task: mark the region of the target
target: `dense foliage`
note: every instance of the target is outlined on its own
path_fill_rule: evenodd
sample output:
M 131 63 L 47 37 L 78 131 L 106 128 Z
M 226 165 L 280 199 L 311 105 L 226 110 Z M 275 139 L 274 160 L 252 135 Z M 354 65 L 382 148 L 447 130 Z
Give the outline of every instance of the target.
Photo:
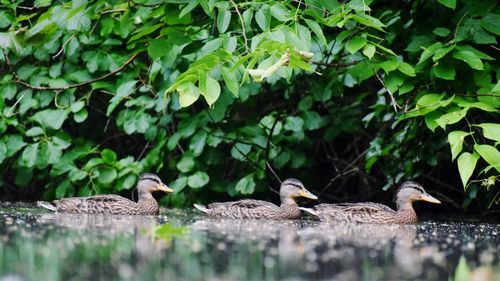
M 500 9 L 495 1 L 450 0 L 428 1 L 348 1 L 318 0 L 260 1 L 210 0 L 50 1 L 0 0 L 0 94 L 0 157 L 2 176 L 2 194 L 34 199 L 43 195 L 50 198 L 125 191 L 133 187 L 139 174 L 145 171 L 156 172 L 178 192 L 167 199 L 174 206 L 221 197 L 268 193 L 268 186 L 277 186 L 277 177 L 296 176 L 327 201 L 344 199 L 348 196 L 366 198 L 381 188 L 388 188 L 401 181 L 417 177 L 427 183 L 427 188 L 453 204 L 465 202 L 466 207 L 476 196 L 481 206 L 488 207 L 500 201 L 498 182 L 500 169 L 500 126 L 499 121 L 500 93 L 497 37 L 500 31 Z

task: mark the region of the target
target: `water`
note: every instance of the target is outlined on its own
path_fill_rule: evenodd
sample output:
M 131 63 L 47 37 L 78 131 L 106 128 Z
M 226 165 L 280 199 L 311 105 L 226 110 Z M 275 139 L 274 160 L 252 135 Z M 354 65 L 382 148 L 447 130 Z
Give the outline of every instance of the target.
M 163 215 L 156 217 L 124 216 L 68 215 L 48 213 L 36 208 L 2 208 L 0 212 L 0 281 L 43 280 L 276 280 L 500 280 L 500 225 L 458 222 L 424 222 L 418 225 L 373 225 L 327 224 L 311 221 L 222 220 L 206 218 L 192 210 L 164 210 Z

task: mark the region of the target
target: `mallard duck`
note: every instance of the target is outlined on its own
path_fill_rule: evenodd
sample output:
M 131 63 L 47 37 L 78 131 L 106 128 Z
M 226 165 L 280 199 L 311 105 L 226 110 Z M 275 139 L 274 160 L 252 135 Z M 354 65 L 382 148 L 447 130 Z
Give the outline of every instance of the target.
M 280 191 L 281 206 L 278 206 L 270 202 L 248 199 L 236 201 L 219 203 L 213 203 L 206 206 L 195 204 L 194 206 L 199 210 L 213 217 L 240 219 L 299 219 L 301 216 L 301 212 L 295 200 L 299 197 L 309 198 L 307 199 L 317 200 L 317 196 L 308 191 L 300 181 L 295 179 L 287 179 L 281 184 Z
M 413 201 L 426 201 L 432 203 L 440 204 L 441 202 L 427 193 L 420 184 L 412 181 L 407 181 L 402 184 L 396 194 L 396 198 L 397 212 L 385 205 L 371 202 L 359 203 L 322 204 L 316 205 L 312 209 L 304 208 L 299 208 L 315 216 L 321 221 L 336 222 L 351 222 L 362 223 L 385 224 L 409 224 L 418 222 L 417 216 L 412 206 Z
M 65 213 L 88 214 L 101 214 L 124 215 L 155 215 L 159 214 L 159 205 L 152 195 L 153 192 L 160 191 L 170 193 L 174 191 L 164 184 L 158 176 L 154 174 L 147 173 L 140 176 L 137 184 L 138 196 L 138 203 L 117 195 L 99 195 L 87 197 L 79 197 L 65 198 L 49 202 L 41 201 L 37 202 L 38 206 L 42 207 L 55 212 Z

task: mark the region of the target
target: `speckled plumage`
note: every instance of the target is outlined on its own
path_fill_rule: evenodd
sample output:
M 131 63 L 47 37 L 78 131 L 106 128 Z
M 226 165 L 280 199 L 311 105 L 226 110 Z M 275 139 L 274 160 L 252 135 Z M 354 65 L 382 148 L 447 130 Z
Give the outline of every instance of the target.
M 385 205 L 371 202 L 357 203 L 323 204 L 316 205 L 313 209 L 302 209 L 312 214 L 322 221 L 333 222 L 346 222 L 363 223 L 386 224 L 409 224 L 418 222 L 417 216 L 412 206 L 412 202 L 420 200 L 436 203 L 440 203 L 438 200 L 426 193 L 422 186 L 414 182 L 405 182 L 400 188 L 396 195 L 397 212 Z
M 217 203 L 213 203 L 206 206 L 195 205 L 195 207 L 204 212 L 209 216 L 221 218 L 246 219 L 274 219 L 278 220 L 293 219 L 299 219 L 301 216 L 301 212 L 295 200 L 298 197 L 303 197 L 313 199 L 317 199 L 317 197 L 307 191 L 301 182 L 295 179 L 288 179 L 283 182 L 280 188 L 281 205 L 278 206 L 270 202 L 250 199 L 246 199 L 237 201 Z
M 61 213 L 88 214 L 119 215 L 157 215 L 159 212 L 159 206 L 156 200 L 153 198 L 152 193 L 156 191 L 173 192 L 173 190 L 169 189 L 166 185 L 162 183 L 158 176 L 151 174 L 143 174 L 139 179 L 137 186 L 139 197 L 138 203 L 117 195 L 99 195 L 87 197 L 79 197 L 65 198 L 48 202 L 38 202 L 39 206 Z

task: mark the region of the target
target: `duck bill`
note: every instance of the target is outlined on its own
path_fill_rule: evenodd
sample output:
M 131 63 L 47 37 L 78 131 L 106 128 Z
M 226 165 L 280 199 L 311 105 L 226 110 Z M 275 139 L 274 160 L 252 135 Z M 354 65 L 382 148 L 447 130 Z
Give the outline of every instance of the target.
M 162 191 L 166 193 L 172 193 L 175 191 L 164 184 L 160 184 L 157 186 L 157 190 L 160 191 Z
M 437 204 L 441 204 L 441 201 L 440 201 L 432 196 L 428 194 L 423 194 L 422 196 L 421 194 L 420 200 L 423 201 L 424 201 Z
M 299 196 L 302 197 L 307 198 L 313 200 L 317 200 L 318 198 L 317 196 L 306 190 L 302 190 L 299 192 Z

